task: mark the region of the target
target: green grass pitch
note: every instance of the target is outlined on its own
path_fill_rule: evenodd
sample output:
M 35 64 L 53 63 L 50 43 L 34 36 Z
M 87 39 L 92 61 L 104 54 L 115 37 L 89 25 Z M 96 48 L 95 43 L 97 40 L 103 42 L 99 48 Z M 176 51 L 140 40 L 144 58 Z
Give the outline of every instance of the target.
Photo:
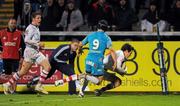
M 72 95 L 72 96 L 64 94 L 60 94 L 42 95 L 38 96 L 37 94 L 22 94 L 8 95 L 0 94 L 0 106 L 180 106 L 180 95 L 144 95 L 146 94 L 141 95 L 137 95 L 133 94 L 134 95 L 108 94 L 103 94 L 102 96 L 98 97 L 97 97 L 92 94 L 86 94 L 84 98 L 80 98 L 76 95 Z

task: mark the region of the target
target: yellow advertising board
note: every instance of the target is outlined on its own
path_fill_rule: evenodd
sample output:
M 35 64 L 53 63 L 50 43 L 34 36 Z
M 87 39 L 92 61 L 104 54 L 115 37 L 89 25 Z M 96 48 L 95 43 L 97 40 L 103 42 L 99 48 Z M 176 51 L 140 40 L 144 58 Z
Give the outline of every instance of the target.
M 147 91 L 145 92 L 152 91 L 161 91 L 161 85 L 160 76 L 156 74 L 160 72 L 159 66 L 154 63 L 159 63 L 158 60 L 158 56 L 156 48 L 157 46 L 156 42 L 146 42 L 148 41 L 142 42 L 128 42 L 133 45 L 135 49 L 137 54 L 136 58 L 133 59 L 133 61 L 128 61 L 127 63 L 128 71 L 129 73 L 133 73 L 138 66 L 137 72 L 134 74 L 129 76 L 121 77 L 122 81 L 122 86 L 114 90 L 117 91 Z M 178 72 L 178 68 L 180 73 L 180 51 L 175 54 L 176 51 L 180 49 L 177 48 L 180 48 L 180 42 L 164 42 L 164 46 L 167 50 L 167 52 L 165 52 L 165 60 L 168 60 L 166 64 L 166 65 L 168 72 L 168 85 L 169 91 L 180 91 L 180 83 L 178 83 L 180 80 L 180 75 Z M 114 45 L 116 49 L 119 48 L 118 45 L 121 45 L 125 42 L 114 42 Z M 174 64 L 176 68 L 177 66 L 177 70 L 175 70 L 174 66 Z M 174 63 L 174 59 L 176 60 Z M 137 65 L 134 64 L 136 63 Z
M 129 59 L 131 59 L 130 60 L 126 62 L 126 64 L 128 68 L 127 73 L 128 71 L 128 75 L 123 76 L 125 77 L 119 76 L 120 77 L 122 81 L 122 85 L 119 87 L 115 89 L 114 89 L 110 91 L 129 92 L 161 92 L 162 88 L 161 87 L 161 82 L 159 74 L 160 72 L 158 59 L 157 42 L 153 41 L 124 41 L 114 41 L 113 43 L 113 47 L 115 50 L 119 50 L 123 44 L 128 43 L 132 45 L 135 49 L 135 53 L 134 51 Z M 176 91 L 180 92 L 180 42 L 178 41 L 165 41 L 164 44 L 165 52 L 164 52 L 166 63 L 166 68 L 168 72 L 167 74 L 168 78 L 168 87 L 169 91 Z M 56 88 L 53 86 L 46 86 L 47 91 L 67 91 L 68 89 L 67 84 L 63 85 Z M 46 48 L 49 49 L 53 49 L 57 47 L 58 45 L 63 44 L 70 43 L 68 42 L 45 42 Z M 85 64 L 84 66 L 86 56 L 88 51 L 86 49 L 83 54 L 80 57 L 80 67 L 83 72 L 84 72 L 85 68 Z M 86 90 L 92 91 L 95 89 L 100 88 L 105 85 L 109 82 L 104 81 L 101 85 L 98 86 L 91 83 L 88 85 L 88 89 Z M 75 64 L 76 68 L 75 66 L 76 73 L 79 73 L 77 67 L 76 62 Z M 19 90 L 22 87 L 18 87 Z
M 121 41 L 115 41 L 117 42 L 113 42 L 113 48 L 117 50 L 121 48 L 121 46 L 125 43 L 130 43 L 135 49 L 136 53 L 133 53 L 130 58 L 132 60 L 127 62 L 126 64 L 128 68 L 128 71 L 127 69 L 129 75 L 123 76 L 125 77 L 119 76 L 122 80 L 122 84 L 121 86 L 117 88 L 112 90 L 113 91 L 125 91 L 129 92 L 133 91 L 146 92 L 152 92 L 161 91 L 161 83 L 160 76 L 158 75 L 160 71 L 159 67 L 160 66 L 155 63 L 159 63 L 158 60 L 157 46 L 157 42 L 153 41 L 131 41 L 127 42 Z M 166 66 L 168 73 L 168 87 L 169 91 L 180 91 L 180 42 L 178 41 L 165 41 L 164 43 L 165 51 L 164 53 L 166 62 Z M 85 70 L 84 66 L 84 61 L 88 51 L 86 50 L 82 56 L 80 58 L 80 65 L 81 70 Z M 89 84 L 89 87 L 88 85 L 90 91 L 101 87 L 106 85 L 107 83 L 108 82 L 104 82 L 99 86 L 97 86 L 93 84 Z M 46 45 L 50 48 L 56 47 L 56 45 L 62 44 L 60 43 L 47 43 Z M 74 70 L 77 70 L 77 66 L 76 69 Z

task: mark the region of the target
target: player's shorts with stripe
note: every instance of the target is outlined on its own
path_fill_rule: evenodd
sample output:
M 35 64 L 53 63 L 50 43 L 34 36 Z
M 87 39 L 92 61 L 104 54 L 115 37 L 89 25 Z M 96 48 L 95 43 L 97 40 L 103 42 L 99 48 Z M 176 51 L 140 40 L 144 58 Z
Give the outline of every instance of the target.
M 85 64 L 86 62 L 85 66 L 86 64 L 85 68 L 86 66 L 86 73 L 90 73 L 91 75 L 100 76 L 104 74 L 104 67 L 103 62 L 94 61 L 87 59 L 86 58 Z

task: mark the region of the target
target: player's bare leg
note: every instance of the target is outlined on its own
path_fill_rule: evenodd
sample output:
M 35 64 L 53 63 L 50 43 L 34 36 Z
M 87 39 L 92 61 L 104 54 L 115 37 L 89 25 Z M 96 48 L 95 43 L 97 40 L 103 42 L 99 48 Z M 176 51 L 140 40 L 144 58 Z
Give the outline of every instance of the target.
M 42 85 L 42 84 L 45 80 L 48 74 L 50 69 L 51 69 L 51 67 L 47 59 L 46 59 L 42 60 L 42 62 L 38 65 L 40 65 L 44 68 L 43 69 L 40 74 L 40 78 L 36 86 L 35 87 L 35 91 L 37 91 L 39 93 L 48 94 L 48 93 L 44 88 Z
M 91 75 L 87 74 L 83 80 L 82 78 L 82 82 L 81 80 L 82 84 L 81 87 L 79 91 L 79 97 L 84 97 L 84 93 L 85 89 L 87 86 L 89 81 L 90 81 L 95 84 L 98 85 L 102 82 L 103 78 L 103 76 L 96 77 Z
M 81 79 L 80 82 L 81 86 L 79 90 L 79 97 L 84 97 L 84 92 L 89 82 L 87 79 Z
M 4 91 L 4 95 L 5 93 L 6 95 L 12 93 L 12 90 L 13 92 L 15 88 L 14 88 L 16 83 L 20 78 L 22 76 L 26 74 L 33 64 L 29 62 L 23 61 L 23 64 L 21 70 L 17 72 L 14 74 L 13 75 L 8 81 L 8 82 L 3 84 Z

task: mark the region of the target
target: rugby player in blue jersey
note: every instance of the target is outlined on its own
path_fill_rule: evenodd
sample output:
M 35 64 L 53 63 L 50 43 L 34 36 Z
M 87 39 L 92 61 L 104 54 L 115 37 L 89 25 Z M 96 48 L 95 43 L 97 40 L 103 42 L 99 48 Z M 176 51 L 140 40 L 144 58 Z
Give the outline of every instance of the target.
M 104 67 L 103 62 L 104 54 L 106 49 L 109 49 L 113 60 L 114 60 L 113 69 L 115 69 L 117 64 L 116 55 L 114 49 L 112 47 L 112 43 L 111 39 L 105 32 L 108 28 L 108 24 L 106 20 L 101 20 L 98 22 L 97 31 L 90 34 L 85 37 L 81 43 L 80 42 L 81 47 L 87 44 L 89 44 L 89 51 L 85 61 L 85 65 L 86 71 L 85 77 L 83 83 L 84 81 L 82 88 L 80 89 L 79 96 L 82 97 L 84 96 L 84 87 L 86 87 L 88 83 L 88 81 L 90 81 L 95 84 L 97 85 L 100 84 L 103 79 L 104 71 Z

